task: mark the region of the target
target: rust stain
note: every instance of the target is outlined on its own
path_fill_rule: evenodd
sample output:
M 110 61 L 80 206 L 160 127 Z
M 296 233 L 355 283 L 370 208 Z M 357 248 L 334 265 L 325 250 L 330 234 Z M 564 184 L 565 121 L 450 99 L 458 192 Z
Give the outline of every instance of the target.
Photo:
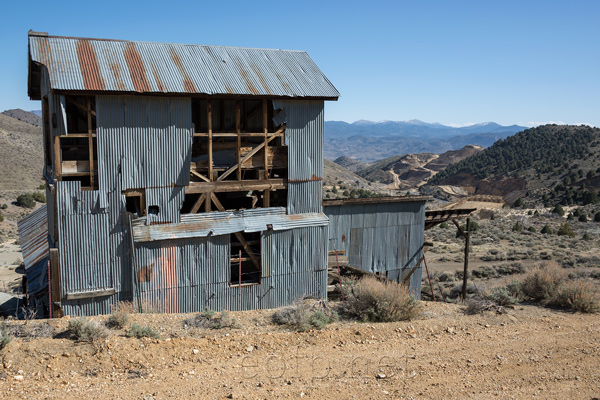
M 153 279 L 154 275 L 154 263 L 147 266 L 141 267 L 137 273 L 138 282 L 149 282 Z
M 84 84 L 85 90 L 105 90 L 105 85 L 100 73 L 99 67 L 96 55 L 89 41 L 85 40 L 77 40 L 76 49 L 81 72 Z
M 125 90 L 125 88 L 122 79 L 121 72 L 121 68 L 119 64 L 115 63 L 111 63 L 109 67 L 115 79 L 116 83 L 117 89 L 121 90 Z
M 39 62 L 44 65 L 48 67 L 52 65 L 51 61 L 52 57 L 51 47 L 50 46 L 49 41 L 47 38 L 43 38 L 45 39 L 39 41 L 39 56 L 40 58 Z
M 197 89 L 189 77 L 179 57 L 173 48 L 170 48 L 169 52 L 172 60 L 175 64 L 179 71 L 183 79 L 183 83 L 185 91 L 189 93 L 196 93 Z
M 254 72 L 258 77 L 261 84 L 267 93 L 267 94 L 271 95 L 272 94 L 260 70 L 256 65 L 253 65 L 251 66 Z
M 152 72 L 152 73 L 156 82 L 158 89 L 161 92 L 165 92 L 165 89 L 160 78 L 156 69 L 153 63 L 150 64 Z
M 125 50 L 124 55 L 130 74 L 135 91 L 140 92 L 150 92 L 151 90 L 150 85 L 148 81 L 141 57 L 136 48 L 134 42 L 128 42 Z
M 177 274 L 176 268 L 178 261 L 178 254 L 176 246 L 170 246 L 161 248 L 161 256 L 158 260 L 159 264 L 160 264 L 161 276 L 160 288 L 164 290 L 165 293 L 164 298 L 164 308 L 166 313 L 178 313 L 179 311 L 178 303 Z
M 296 182 L 294 183 L 301 182 L 320 181 L 321 181 L 324 179 L 313 174 L 310 179 L 288 179 L 288 182 Z
M 244 69 L 240 68 L 240 73 L 243 79 L 245 80 L 247 88 L 251 93 L 256 95 L 259 94 L 258 90 L 257 90 L 249 79 L 247 71 Z
M 342 237 L 342 243 L 344 243 L 346 238 L 345 234 L 343 234 Z

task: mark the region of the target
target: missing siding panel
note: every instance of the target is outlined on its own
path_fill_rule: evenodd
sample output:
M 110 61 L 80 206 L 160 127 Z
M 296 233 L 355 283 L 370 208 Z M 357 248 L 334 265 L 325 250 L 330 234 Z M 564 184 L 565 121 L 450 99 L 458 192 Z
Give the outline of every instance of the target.
M 241 285 L 261 284 L 262 272 L 261 255 L 262 251 L 261 244 L 261 232 L 246 233 L 242 232 L 231 234 L 231 257 L 230 286 L 235 287 Z

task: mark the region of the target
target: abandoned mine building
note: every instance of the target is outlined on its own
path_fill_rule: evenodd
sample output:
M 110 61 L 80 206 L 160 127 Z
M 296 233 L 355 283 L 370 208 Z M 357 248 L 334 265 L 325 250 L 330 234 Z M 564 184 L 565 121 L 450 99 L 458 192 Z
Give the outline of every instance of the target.
M 31 301 L 46 316 L 107 314 L 118 301 L 126 301 L 164 312 L 271 308 L 287 305 L 305 296 L 327 298 L 328 254 L 335 247 L 352 254 L 350 246 L 357 248 L 356 266 L 371 272 L 392 271 L 390 278 L 398 281 L 416 265 L 423 243 L 425 197 L 374 204 L 332 204 L 328 207 L 337 220 L 333 230 L 322 203 L 324 124 L 324 101 L 337 100 L 340 94 L 305 51 L 296 51 L 61 37 L 29 31 L 28 95 L 34 100 L 41 100 L 43 117 L 44 169 L 47 204 L 18 223 Z M 420 268 L 410 279 L 411 289 L 420 294 Z

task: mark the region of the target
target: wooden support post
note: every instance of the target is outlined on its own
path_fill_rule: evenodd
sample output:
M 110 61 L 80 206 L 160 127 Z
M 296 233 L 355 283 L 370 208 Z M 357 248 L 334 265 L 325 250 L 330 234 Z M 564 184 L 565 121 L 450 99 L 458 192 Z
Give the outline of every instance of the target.
M 211 212 L 211 198 L 213 194 L 214 193 L 206 193 L 206 197 L 204 203 L 205 208 L 204 209 L 205 212 Z
M 253 149 L 241 159 L 239 164 L 242 164 L 253 156 L 258 152 L 265 146 L 265 142 L 263 142 Z M 234 171 L 238 168 L 238 165 L 234 165 L 218 177 L 217 181 L 222 181 Z M 269 137 L 268 136 L 267 143 L 279 136 L 273 135 Z
M 467 219 L 465 240 L 464 259 L 464 270 L 463 277 L 462 294 L 462 298 L 464 302 L 466 300 L 467 286 L 468 264 L 469 253 L 470 241 L 470 218 L 468 217 Z
M 263 98 L 263 116 L 262 120 L 264 137 L 264 164 L 265 178 L 263 179 L 269 180 L 268 155 L 268 140 L 267 136 L 268 130 L 268 121 L 267 114 L 268 116 L 267 104 L 267 100 Z
M 236 102 L 236 124 L 237 140 L 236 155 L 238 168 L 237 169 L 237 180 L 240 181 L 241 179 L 241 170 L 242 166 L 241 161 L 241 118 L 240 102 L 238 99 Z
M 61 154 L 60 137 L 56 136 L 54 138 L 54 161 L 55 165 L 54 166 L 55 176 L 57 180 L 62 181 L 62 159 Z
M 55 248 L 50 248 L 50 272 L 51 282 L 49 283 L 49 287 L 51 291 L 52 305 L 49 306 L 52 307 L 52 314 L 54 318 L 59 318 L 63 316 L 61 307 L 55 304 L 61 302 L 61 291 L 60 274 L 59 253 L 59 249 Z
M 211 182 L 213 179 L 213 167 L 212 134 L 212 100 L 208 98 L 207 103 L 207 117 L 208 139 L 208 160 L 209 164 L 208 168 L 208 176 Z
M 87 100 L 87 114 L 88 136 L 89 162 L 90 178 L 90 187 L 94 190 L 94 160 L 93 141 L 93 137 L 91 105 L 91 99 L 88 95 Z

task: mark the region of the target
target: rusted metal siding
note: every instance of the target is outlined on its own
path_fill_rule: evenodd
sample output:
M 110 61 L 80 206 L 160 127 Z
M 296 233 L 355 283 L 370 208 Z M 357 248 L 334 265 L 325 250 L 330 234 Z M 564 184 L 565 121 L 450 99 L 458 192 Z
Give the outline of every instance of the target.
M 271 229 L 277 231 L 312 226 L 326 226 L 328 222 L 327 217 L 321 213 L 315 213 L 296 215 L 287 215 L 285 208 L 275 208 L 253 209 L 245 210 L 181 215 L 181 223 L 151 225 L 153 219 L 149 217 L 141 218 L 134 221 L 133 232 L 135 241 L 144 242 L 171 239 L 178 239 L 224 235 L 236 232 L 259 232 Z
M 286 100 L 284 101 L 273 101 L 273 109 L 283 109 L 286 116 L 286 141 L 288 145 L 288 213 L 293 214 L 321 212 L 322 184 L 324 174 L 323 155 L 324 133 L 324 102 L 315 100 Z
M 96 102 L 99 181 L 101 191 L 105 191 L 174 186 L 186 186 L 189 182 L 189 175 L 193 134 L 191 111 L 191 100 L 187 98 L 157 98 L 145 96 L 98 96 Z
M 422 255 L 424 239 L 425 201 L 372 204 L 355 204 L 324 206 L 324 212 L 330 219 L 328 251 L 333 251 L 335 245 L 338 251 L 345 251 L 350 265 L 364 270 L 368 272 L 382 272 L 387 271 L 388 278 L 399 281 L 414 267 Z M 420 297 L 421 267 L 411 277 L 410 284 L 411 290 Z
M 195 93 L 213 95 L 221 94 L 329 98 L 339 98 L 339 93 L 306 52 L 296 51 L 196 45 L 89 39 L 46 36 L 29 36 L 30 55 L 32 60 L 48 67 L 53 89 L 76 91 L 105 91 L 151 93 Z
M 46 205 L 44 205 L 18 222 L 17 227 L 18 229 L 19 241 L 23 255 L 23 261 L 26 269 L 36 264 L 49 255 L 48 232 L 48 222 Z

